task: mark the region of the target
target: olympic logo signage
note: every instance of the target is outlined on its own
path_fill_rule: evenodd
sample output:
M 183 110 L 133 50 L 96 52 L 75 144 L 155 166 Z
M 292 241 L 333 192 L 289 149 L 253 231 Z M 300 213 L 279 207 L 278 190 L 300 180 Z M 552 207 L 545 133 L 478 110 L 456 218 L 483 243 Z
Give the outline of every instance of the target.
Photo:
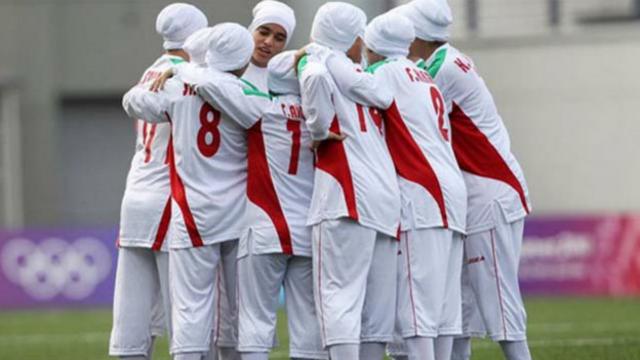
M 0 307 L 15 307 L 35 305 L 94 304 L 109 303 L 112 299 L 115 253 L 113 231 L 103 232 L 90 231 L 86 232 L 30 232 L 29 231 L 6 235 L 0 232 L 0 282 L 0 292 L 10 295 L 4 301 L 0 300 Z

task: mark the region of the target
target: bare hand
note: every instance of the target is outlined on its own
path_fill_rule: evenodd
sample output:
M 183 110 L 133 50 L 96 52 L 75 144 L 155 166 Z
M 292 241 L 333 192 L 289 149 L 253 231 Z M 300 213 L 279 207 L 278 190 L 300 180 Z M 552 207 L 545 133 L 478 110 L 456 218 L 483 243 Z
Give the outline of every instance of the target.
M 342 134 L 338 134 L 333 132 L 329 132 L 328 136 L 326 139 L 322 140 L 316 140 L 312 142 L 312 150 L 316 150 L 322 142 L 327 141 L 340 141 L 345 140 L 346 136 Z
M 164 89 L 164 86 L 167 81 L 174 75 L 172 69 L 168 69 L 163 73 L 158 78 L 154 80 L 149 90 L 153 92 L 157 92 Z

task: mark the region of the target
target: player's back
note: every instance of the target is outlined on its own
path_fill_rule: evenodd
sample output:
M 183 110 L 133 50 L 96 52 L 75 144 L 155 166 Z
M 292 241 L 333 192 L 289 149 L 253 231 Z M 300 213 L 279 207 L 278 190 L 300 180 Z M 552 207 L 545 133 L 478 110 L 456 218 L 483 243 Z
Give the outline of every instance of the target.
M 450 126 L 443 98 L 438 88 L 428 74 L 406 58 L 396 58 L 373 64 L 367 71 L 372 73 L 394 93 L 394 101 L 389 109 L 385 110 L 385 138 L 398 173 L 402 199 L 402 230 L 435 227 L 445 227 L 461 232 L 465 231 L 465 225 L 467 195 L 463 177 L 455 158 L 450 140 Z
M 509 222 L 522 218 L 530 211 L 527 186 L 522 169 L 512 152 L 508 132 L 498 112 L 493 98 L 484 81 L 477 72 L 472 60 L 449 44 L 445 44 L 435 51 L 425 65 L 444 95 L 451 122 L 452 142 L 455 154 L 466 181 L 469 198 L 468 218 L 468 231 L 472 232 L 485 230 L 493 225 L 491 218 L 491 206 L 497 202 Z
M 291 95 L 273 97 L 270 109 L 265 112 L 262 119 L 248 131 L 248 180 L 247 193 L 249 201 L 247 212 L 247 224 L 253 232 L 253 250 L 260 252 L 281 252 L 287 254 L 311 256 L 311 233 L 306 221 L 313 191 L 314 177 L 314 167 L 310 136 L 306 127 L 299 96 Z
M 170 132 L 170 128 L 169 124 L 148 122 L 144 119 L 137 119 L 136 124 L 137 133 L 136 140 L 136 150 L 131 165 L 127 186 L 137 191 L 145 192 L 152 191 L 160 187 L 165 187 L 168 189 L 169 184 L 168 177 L 168 169 L 166 161 L 167 148 Z M 165 54 L 155 61 L 143 74 L 138 85 L 144 87 L 148 86 L 166 70 L 177 64 L 183 63 L 185 61 L 178 57 Z
M 328 78 L 328 82 L 332 83 L 332 96 L 335 115 L 329 130 L 335 133 L 344 135 L 345 139 L 341 141 L 323 141 L 317 149 L 315 188 L 308 223 L 312 225 L 326 219 L 333 219 L 346 216 L 358 221 L 362 225 L 392 236 L 396 235 L 400 216 L 400 196 L 395 170 L 384 139 L 382 118 L 377 110 L 359 104 L 341 94 L 323 63 L 310 60 L 303 66 L 300 75 L 301 84 L 313 77 L 323 76 Z M 355 64 L 353 71 L 357 71 Z
M 172 152 L 170 159 L 173 193 L 173 197 L 179 208 L 173 215 L 175 230 L 183 234 L 189 234 L 188 238 L 184 237 L 178 238 L 170 245 L 174 247 L 185 247 L 197 244 L 186 210 L 191 213 L 199 238 L 206 244 L 238 238 L 243 224 L 242 219 L 245 204 L 244 197 L 246 181 L 246 132 L 243 127 L 197 95 L 193 88 L 177 79 L 167 82 L 165 91 L 169 94 L 171 100 L 168 112 L 172 128 Z M 225 81 L 225 74 L 221 74 L 221 81 Z
M 136 144 L 128 175 L 121 211 L 121 216 L 119 240 L 121 245 L 131 245 L 157 248 L 162 245 L 162 239 L 157 238 L 159 224 L 170 195 L 170 185 L 167 158 L 168 143 L 171 130 L 169 124 L 148 122 L 143 119 L 136 119 Z M 176 56 L 164 54 L 153 63 L 141 76 L 138 86 L 147 87 L 166 70 L 176 64 L 184 62 L 184 60 Z

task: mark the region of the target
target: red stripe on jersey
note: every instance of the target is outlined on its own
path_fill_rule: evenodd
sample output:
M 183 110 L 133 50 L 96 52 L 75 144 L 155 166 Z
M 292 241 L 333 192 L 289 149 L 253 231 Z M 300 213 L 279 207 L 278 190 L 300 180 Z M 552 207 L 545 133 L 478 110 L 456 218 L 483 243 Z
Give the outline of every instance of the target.
M 366 126 L 364 113 L 363 106 L 360 104 L 356 104 L 356 105 L 358 116 L 360 126 L 360 130 L 363 132 L 365 132 L 367 131 Z
M 184 185 L 177 171 L 175 163 L 175 153 L 173 148 L 172 135 L 170 135 L 169 140 L 169 153 L 168 151 L 169 160 L 170 180 L 172 197 L 177 203 L 182 213 L 186 228 L 193 246 L 196 247 L 203 246 L 204 244 L 198 230 L 192 213 L 188 204 Z M 171 120 L 168 113 L 166 115 L 171 123 Z
M 448 228 L 448 222 L 444 196 L 438 179 L 426 156 L 413 138 L 402 117 L 394 101 L 389 109 L 384 111 L 384 115 L 387 129 L 385 137 L 389 150 L 397 172 L 400 176 L 409 181 L 419 184 L 428 191 L 435 200 L 438 205 L 440 211 L 443 227 Z
M 148 125 L 146 121 L 140 120 L 143 124 L 142 129 L 142 141 L 143 147 L 145 147 L 146 149 L 147 137 L 147 127 Z
M 157 124 L 156 125 L 155 123 L 151 125 L 149 136 L 145 144 L 145 158 L 144 162 L 147 163 L 151 160 L 151 146 L 155 136 Z M 145 130 L 147 124 L 145 122 Z
M 167 201 L 162 214 L 154 242 L 152 246 L 152 250 L 157 251 L 161 249 L 169 227 L 171 215 L 171 195 L 167 200 Z
M 273 224 L 278 234 L 283 254 L 293 255 L 292 248 L 290 230 L 279 201 L 270 173 L 261 126 L 262 121 L 258 121 L 248 132 L 248 162 L 247 193 L 248 199 L 267 213 Z
M 291 150 L 290 163 L 288 171 L 289 174 L 296 175 L 298 168 L 299 156 L 301 144 L 301 121 L 294 120 L 288 119 L 286 124 L 288 132 L 292 132 L 292 145 Z
M 342 188 L 348 212 L 349 219 L 358 220 L 358 216 L 356 204 L 355 193 L 350 167 L 349 166 L 343 141 L 332 141 L 323 141 L 317 149 L 317 156 L 316 167 L 326 172 L 335 178 Z M 335 116 L 329 130 L 334 133 L 340 134 L 340 129 L 337 116 Z
M 473 122 L 455 102 L 452 105 L 452 111 L 450 115 L 451 128 L 453 141 L 452 144 L 455 155 L 459 165 L 462 170 L 476 175 L 493 179 L 504 182 L 513 188 L 519 195 L 522 204 L 527 214 L 530 211 L 527 203 L 523 188 L 519 181 L 499 153 L 484 134 L 479 130 Z

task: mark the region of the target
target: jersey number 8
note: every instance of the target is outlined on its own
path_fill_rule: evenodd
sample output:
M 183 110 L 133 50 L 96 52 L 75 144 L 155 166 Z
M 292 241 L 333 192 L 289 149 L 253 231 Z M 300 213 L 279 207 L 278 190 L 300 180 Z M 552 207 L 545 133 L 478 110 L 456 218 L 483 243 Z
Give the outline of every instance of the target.
M 220 112 L 215 109 L 209 104 L 205 103 L 202 107 L 199 114 L 199 118 L 201 126 L 197 134 L 197 146 L 203 156 L 208 157 L 213 157 L 218 150 L 220 145 L 220 133 L 218 128 L 220 121 Z

